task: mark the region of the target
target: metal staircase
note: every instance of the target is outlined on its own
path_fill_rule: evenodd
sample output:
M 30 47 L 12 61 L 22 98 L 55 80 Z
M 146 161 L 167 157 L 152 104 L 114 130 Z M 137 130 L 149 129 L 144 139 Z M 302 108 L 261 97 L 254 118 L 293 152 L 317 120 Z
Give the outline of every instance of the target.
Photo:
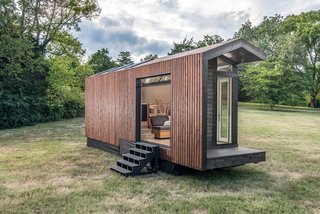
M 141 170 L 145 167 L 146 167 L 149 162 L 151 167 L 152 168 L 149 167 L 148 169 L 156 172 L 158 167 L 159 150 L 159 146 L 151 144 L 139 142 L 135 143 L 135 148 L 131 148 L 128 153 L 122 155 L 123 159 L 117 161 L 116 165 L 110 167 L 110 169 L 122 174 L 122 175 L 129 176 L 133 176 L 141 174 Z

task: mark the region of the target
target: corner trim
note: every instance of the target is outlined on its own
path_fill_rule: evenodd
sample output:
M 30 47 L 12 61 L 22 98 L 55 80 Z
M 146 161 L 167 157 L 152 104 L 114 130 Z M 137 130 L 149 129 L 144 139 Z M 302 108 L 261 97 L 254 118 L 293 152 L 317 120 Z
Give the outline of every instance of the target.
M 202 54 L 202 99 L 202 166 L 201 171 L 205 170 L 207 166 L 207 90 L 208 84 L 207 80 L 208 70 L 208 60 L 204 58 L 204 55 Z

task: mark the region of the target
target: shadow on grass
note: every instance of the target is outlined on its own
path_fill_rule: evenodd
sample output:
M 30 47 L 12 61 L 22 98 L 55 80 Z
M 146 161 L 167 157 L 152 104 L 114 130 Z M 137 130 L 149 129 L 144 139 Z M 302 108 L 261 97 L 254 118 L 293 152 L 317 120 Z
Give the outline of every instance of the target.
M 239 166 L 232 168 L 227 168 L 211 170 L 201 172 L 187 168 L 179 168 L 179 172 L 175 172 L 175 179 L 180 180 L 185 183 L 195 188 L 199 189 L 203 188 L 207 190 L 214 189 L 227 189 L 232 191 L 236 191 L 249 188 L 257 188 L 268 189 L 275 183 L 275 179 L 269 174 L 257 168 L 250 166 Z

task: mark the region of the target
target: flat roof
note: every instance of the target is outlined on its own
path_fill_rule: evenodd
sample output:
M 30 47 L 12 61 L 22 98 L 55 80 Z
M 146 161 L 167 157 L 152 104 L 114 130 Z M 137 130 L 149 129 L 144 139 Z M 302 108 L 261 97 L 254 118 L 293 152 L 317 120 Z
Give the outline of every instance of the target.
M 161 62 L 179 58 L 191 55 L 203 53 L 205 59 L 208 60 L 217 57 L 222 56 L 226 57 L 230 60 L 236 65 L 242 63 L 252 62 L 256 61 L 265 60 L 267 57 L 265 53 L 261 50 L 246 40 L 241 38 L 237 39 L 227 41 L 196 49 L 179 53 L 158 58 L 151 60 L 144 61 L 139 63 L 134 63 L 122 66 L 109 69 L 98 73 L 92 76 L 102 75 L 109 72 L 113 72 L 120 71 L 142 66 Z

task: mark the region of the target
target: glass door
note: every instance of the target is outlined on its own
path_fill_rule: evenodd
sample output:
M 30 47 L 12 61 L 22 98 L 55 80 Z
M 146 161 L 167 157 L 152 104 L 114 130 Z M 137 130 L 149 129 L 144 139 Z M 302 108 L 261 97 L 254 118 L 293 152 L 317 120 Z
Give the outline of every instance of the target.
M 217 80 L 217 144 L 226 144 L 231 143 L 231 132 L 232 104 L 232 78 L 230 77 L 218 77 Z

